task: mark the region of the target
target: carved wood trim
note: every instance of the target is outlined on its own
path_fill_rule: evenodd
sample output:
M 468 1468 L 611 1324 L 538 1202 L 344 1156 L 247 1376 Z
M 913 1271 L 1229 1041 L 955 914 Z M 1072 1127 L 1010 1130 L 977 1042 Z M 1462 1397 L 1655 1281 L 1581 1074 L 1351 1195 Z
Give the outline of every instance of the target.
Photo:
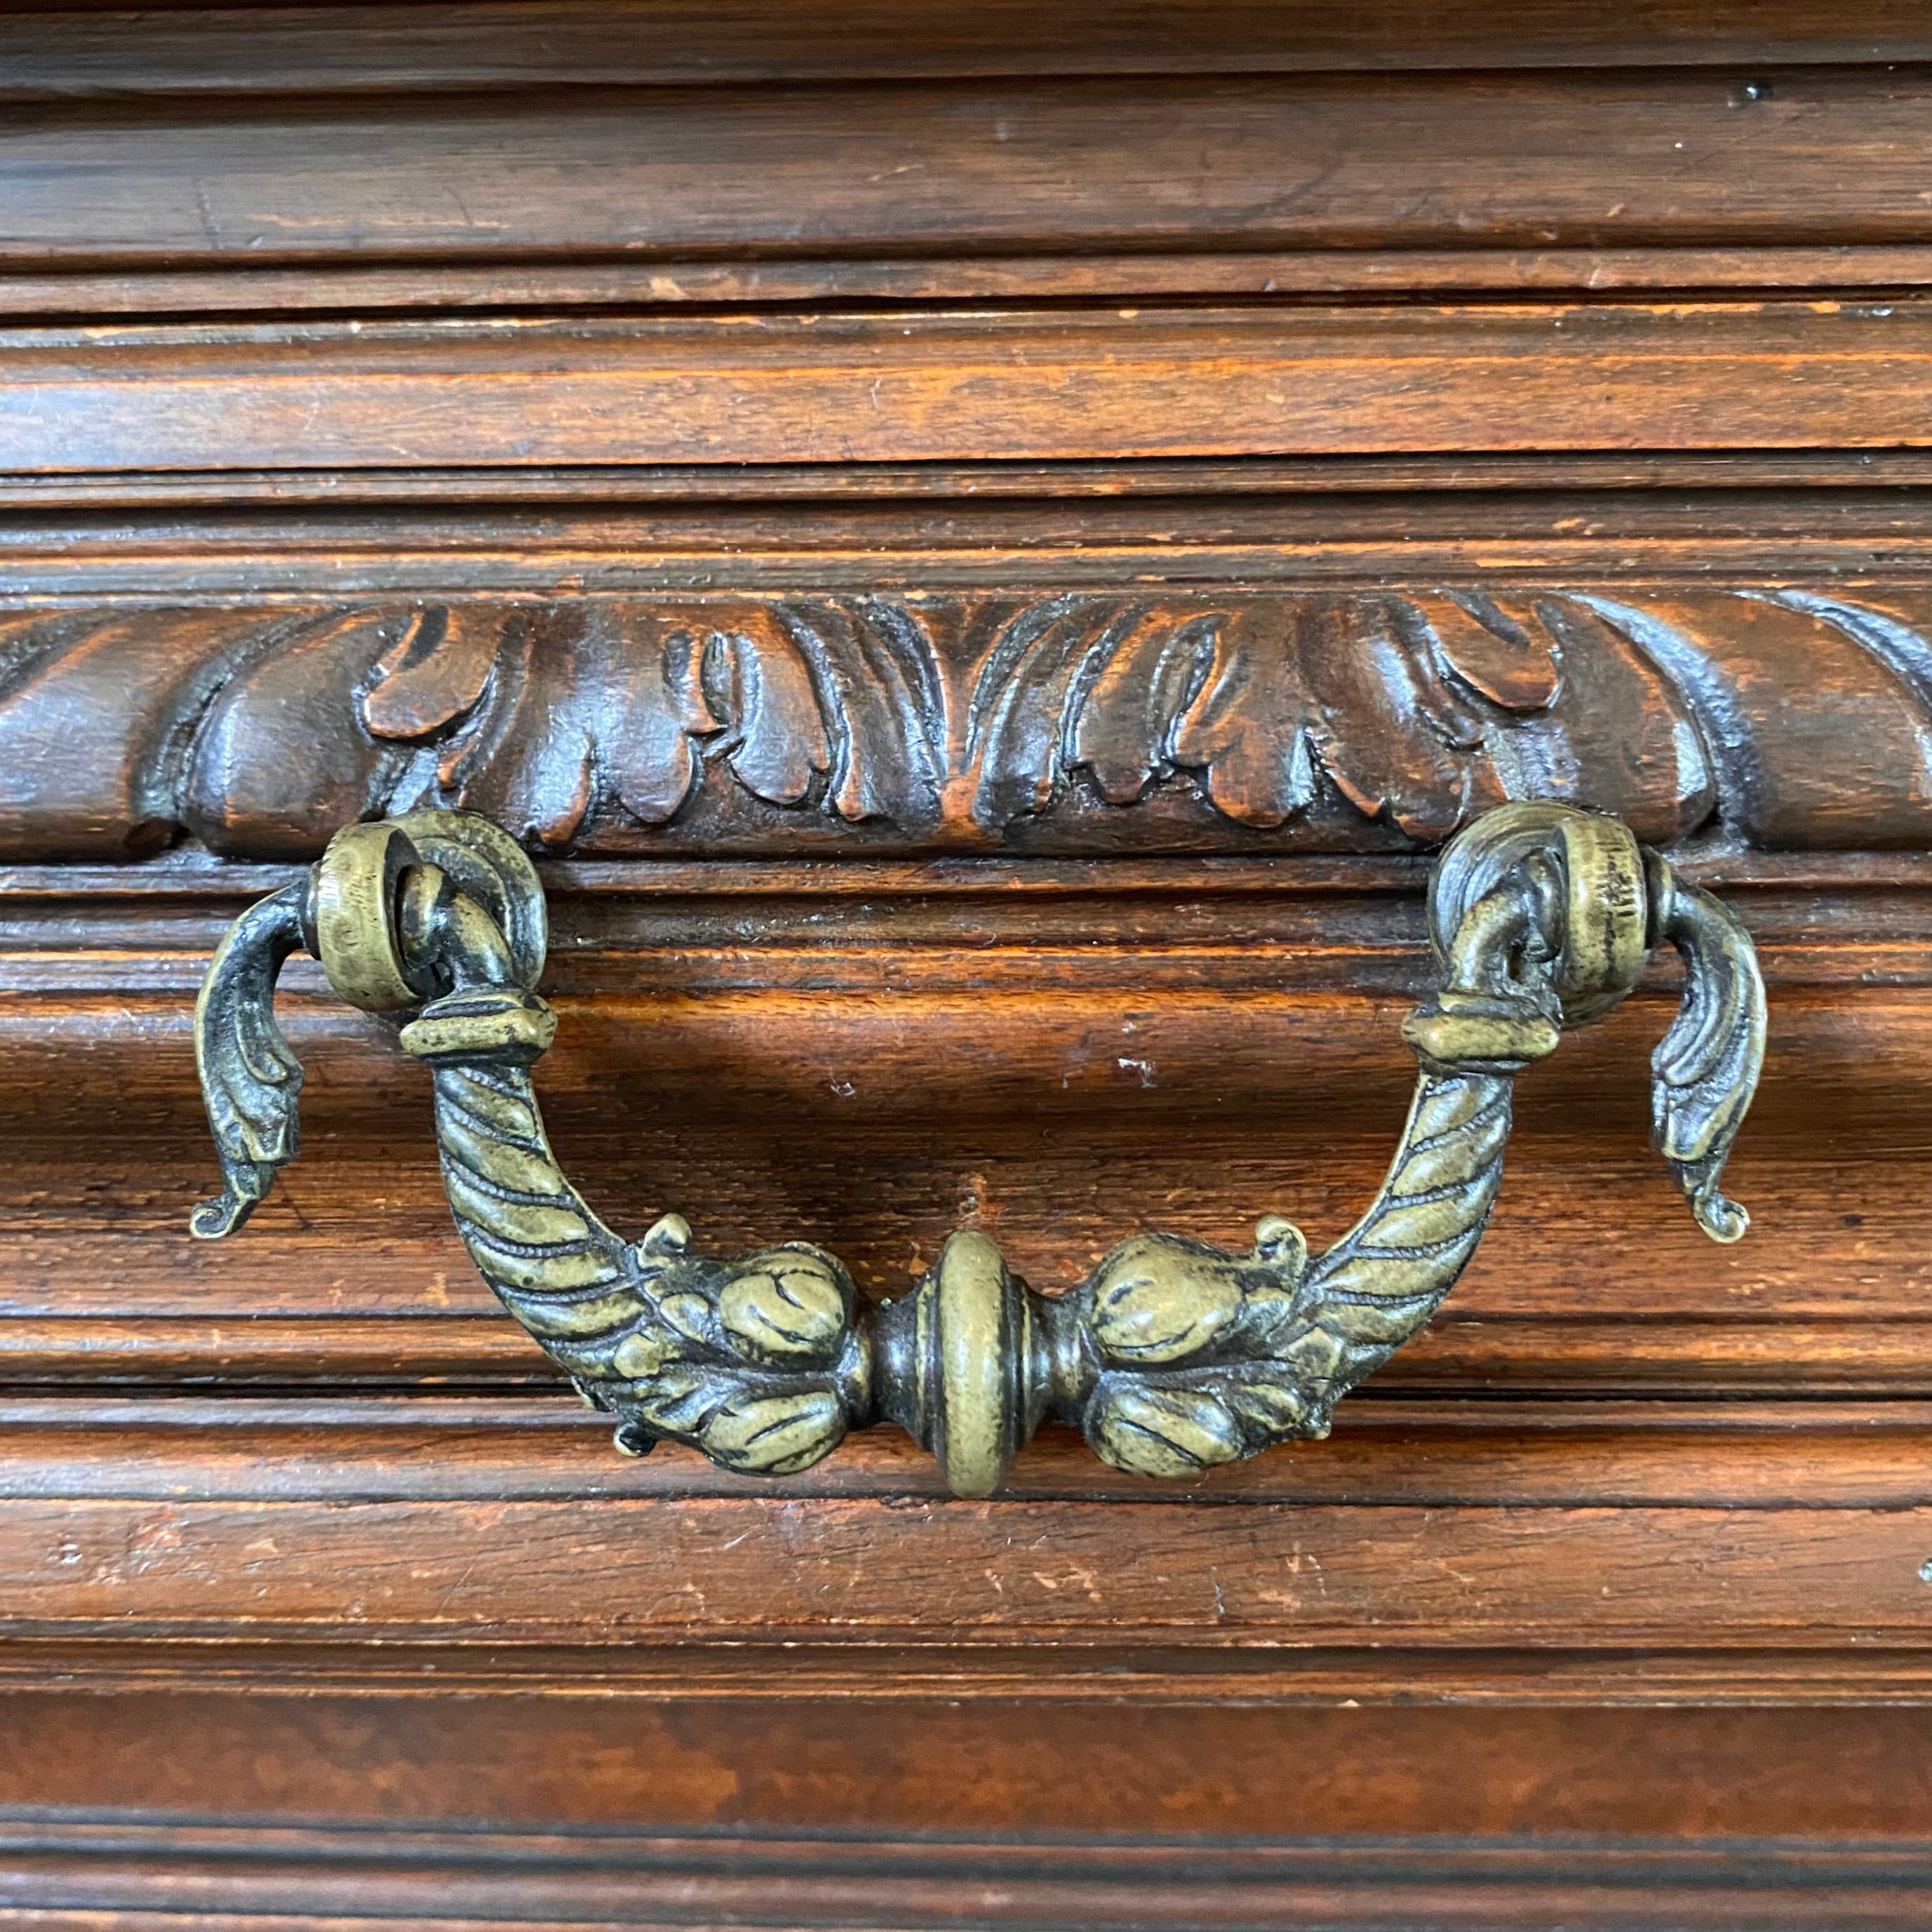
M 1846 850 L 1932 844 L 1932 591 L 1511 585 L 1506 589 L 896 596 L 761 594 L 25 610 L 0 621 L 0 859 L 120 859 L 191 837 L 231 857 L 308 858 L 344 823 L 436 802 L 484 812 L 550 854 L 1362 852 L 1428 849 L 1486 807 L 1515 796 L 1569 799 L 1622 816 L 1645 842 L 1680 850 Z
M 386 1832 L 287 1820 L 237 1822 L 203 1814 L 158 1821 L 105 1809 L 0 1817 L 0 1864 L 15 1910 L 32 1924 L 147 1923 L 158 1910 L 196 1910 L 224 1925 L 266 1918 L 292 1932 L 333 1932 L 346 1921 L 463 1932 L 482 1922 L 524 1932 L 557 1924 L 808 1923 L 836 1932 L 887 1922 L 912 1932 L 947 1932 L 964 1910 L 1012 1932 L 1112 1927 L 1126 1912 L 1150 1932 L 1220 1923 L 1321 1924 L 1346 1932 L 1407 1923 L 1524 1927 L 1556 1923 L 1590 1932 L 1659 1923 L 1690 1928 L 1799 1923 L 1828 1897 L 1835 1922 L 1880 1932 L 1917 1932 L 1932 1904 L 1932 1860 L 1916 1840 L 1629 1838 L 1571 1834 L 1554 1846 L 1526 1834 L 1477 1840 L 1364 1833 L 1272 1841 L 1220 1837 L 1129 1845 L 1114 1834 L 940 1832 L 910 1832 L 868 1821 L 862 1832 L 734 1829 L 724 1852 L 715 1828 L 457 1828 L 416 1820 Z

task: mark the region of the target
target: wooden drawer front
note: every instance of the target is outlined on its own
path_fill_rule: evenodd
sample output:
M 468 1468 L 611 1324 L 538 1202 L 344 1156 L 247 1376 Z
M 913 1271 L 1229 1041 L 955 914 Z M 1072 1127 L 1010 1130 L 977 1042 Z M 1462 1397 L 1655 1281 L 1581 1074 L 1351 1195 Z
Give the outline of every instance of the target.
M 664 1924 L 1908 1925 L 1932 1899 L 1932 1249 L 1924 1206 L 1932 1014 L 1932 39 L 1910 8 L 1464 10 L 986 7 L 487 5 L 46 12 L 0 20 L 0 1082 L 13 1183 L 0 1201 L 1 1910 L 47 1929 L 149 1920 Z M 840 1256 L 868 1296 L 902 1296 L 968 1226 L 1042 1292 L 1072 1288 L 1122 1236 L 1155 1227 L 1244 1246 L 1264 1213 L 1336 1238 L 1378 1186 L 1414 1076 L 1400 1020 L 1435 981 L 1424 901 L 1434 854 L 1487 808 L 1528 798 L 1610 811 L 1750 928 L 1771 999 L 1769 1055 L 1726 1184 L 1756 1218 L 1737 1246 L 1706 1243 L 1650 1150 L 1648 1056 L 1676 1010 L 1668 952 L 1624 1005 L 1522 1078 L 1507 1181 L 1484 1247 L 1432 1324 L 1342 1406 L 1332 1437 L 1166 1484 L 1121 1474 L 1048 1426 L 989 1501 L 965 1502 L 891 1428 L 776 1480 L 729 1474 L 673 1443 L 628 1460 L 474 1274 L 448 1222 L 421 1068 L 298 958 L 279 1010 L 305 1068 L 306 1152 L 235 1242 L 190 1242 L 186 1216 L 216 1175 L 195 1075 L 194 996 L 224 930 L 351 824 L 442 803 L 494 818 L 538 861 L 560 1036 L 537 1082 L 564 1166 L 627 1234 L 676 1209 L 712 1252 L 796 1238 Z

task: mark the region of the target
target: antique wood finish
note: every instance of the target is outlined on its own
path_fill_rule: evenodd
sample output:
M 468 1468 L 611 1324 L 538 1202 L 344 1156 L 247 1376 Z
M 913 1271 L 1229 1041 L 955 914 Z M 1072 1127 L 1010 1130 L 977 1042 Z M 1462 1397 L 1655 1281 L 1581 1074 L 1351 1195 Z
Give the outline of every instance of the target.
M 1463 249 L 1925 244 L 1928 226 L 1912 146 L 1928 98 L 1922 65 L 1790 69 L 1758 74 L 1520 72 L 1484 79 L 1412 74 L 918 81 L 854 90 L 824 83 L 551 94 L 520 88 L 477 98 L 426 97 L 406 118 L 374 114 L 362 98 L 160 99 L 98 115 L 64 98 L 14 104 L 0 260 L 16 269 L 210 266 L 238 250 L 252 270 L 342 254 L 387 261 L 627 256 L 669 263 L 723 256 L 838 260 L 976 250 L 1000 255 L 1367 247 Z M 1533 171 L 1494 166 L 1503 140 L 1544 164 Z M 781 171 L 793 194 L 784 202 L 760 191 Z M 580 177 L 568 198 L 555 193 L 560 173 Z
M 1907 1927 L 1932 1912 L 1932 38 L 1922 6 L 1099 4 L 525 1 L 220 9 L 184 3 L 0 16 L 0 1918 L 40 1932 L 477 1925 Z M 984 1499 L 961 1500 L 909 1438 L 872 1430 L 817 1466 L 758 1479 L 668 1442 L 629 1460 L 470 1269 L 435 1172 L 430 1076 L 298 956 L 281 984 L 310 1147 L 231 1244 L 184 1234 L 212 1173 L 195 1076 L 194 998 L 223 932 L 355 821 L 453 807 L 496 819 L 535 860 L 550 914 L 543 1107 L 562 1168 L 640 1228 L 674 1205 L 719 1252 L 785 1233 L 837 1254 L 861 1298 L 906 1298 L 963 1227 L 1043 1294 L 1072 1294 L 1124 1233 L 1169 1226 L 1240 1250 L 1277 1208 L 1327 1247 L 1376 1191 L 1414 1076 L 1400 1022 L 1434 984 L 1425 893 L 1436 856 L 1487 809 L 1538 799 L 1612 812 L 1751 934 L 1770 1006 L 1762 1087 L 1726 1174 L 1753 1233 L 1714 1248 L 1658 1181 L 1643 1064 L 1681 992 L 1672 962 L 1517 1082 L 1509 1178 L 1456 1294 L 1309 1442 L 1162 1484 L 1109 1467 L 1049 1420 Z
M 1214 591 L 756 594 L 399 602 L 29 605 L 0 616 L 10 679 L 0 696 L 0 858 L 112 860 L 192 837 L 224 857 L 309 858 L 343 823 L 436 802 L 482 813 L 542 850 L 592 855 L 1030 852 L 1350 853 L 1424 849 L 1507 798 L 1585 800 L 1659 846 L 1858 850 L 1912 845 L 1932 832 L 1932 791 L 1919 778 L 1932 716 L 1932 590 L 1917 584 L 1916 530 L 1885 583 L 1733 587 L 1504 579 L 1262 592 L 1251 577 L 1297 565 L 1279 544 L 1246 546 L 1251 581 Z M 1820 758 L 1849 730 L 1856 778 Z
M 1932 344 L 1921 308 L 1892 302 L 1705 302 L 1639 305 L 1167 309 L 1042 316 L 1030 312 L 756 314 L 728 322 L 686 318 L 205 323 L 188 334 L 144 323 L 113 330 L 23 329 L 0 335 L 0 468 L 24 473 L 154 469 L 447 465 L 1126 458 L 1480 450 L 1924 446 L 1932 440 Z
M 1822 65 L 1907 62 L 1932 58 L 1932 33 L 1907 0 L 1763 6 L 1748 0 L 1664 0 L 1611 17 L 1581 0 L 1480 1 L 1448 11 L 1416 8 L 1408 0 L 1367 0 L 1345 21 L 1288 0 L 1186 0 L 1153 10 L 1125 0 L 991 0 L 970 10 L 928 8 L 908 15 L 884 0 L 711 0 L 702 5 L 665 7 L 646 0 L 469 0 L 434 6 L 386 4 L 236 10 L 174 0 L 138 12 L 86 1 L 59 10 L 21 10 L 5 21 L 6 87 L 16 98 L 526 90 L 533 84 L 605 87 L 800 79 L 867 80 L 1002 74 L 1168 74 L 1691 66 L 1772 62 Z

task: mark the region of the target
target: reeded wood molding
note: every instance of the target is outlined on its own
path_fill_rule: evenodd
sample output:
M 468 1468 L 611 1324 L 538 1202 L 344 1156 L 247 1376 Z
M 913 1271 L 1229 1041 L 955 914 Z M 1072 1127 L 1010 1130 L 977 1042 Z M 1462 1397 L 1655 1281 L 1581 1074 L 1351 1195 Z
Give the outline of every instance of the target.
M 584 855 L 1405 851 L 1432 848 L 1487 806 L 1515 796 L 1570 798 L 1622 817 L 1646 843 L 1672 849 L 1856 850 L 1932 843 L 1932 590 L 1510 584 L 1502 589 L 899 596 L 752 595 L 28 609 L 0 625 L 0 857 L 22 862 L 126 857 L 190 836 L 235 858 L 309 858 L 340 824 L 437 802 L 486 813 L 540 851 Z
M 884 1923 L 914 1932 L 949 1932 L 962 1922 L 1012 1932 L 1078 1932 L 1121 1924 L 1195 1932 L 1202 1926 L 1319 1924 L 1337 1932 L 1378 1932 L 1394 1924 L 1618 1932 L 1647 1923 L 1700 1932 L 1813 1923 L 1823 1900 L 1832 1924 L 1878 1932 L 1917 1932 L 1932 1906 L 1932 1859 L 1917 1839 L 1854 1841 L 1567 1836 L 1554 1846 L 1543 1838 L 1355 1834 L 1272 1842 L 1217 1837 L 1126 1844 L 1117 1835 L 904 1833 L 870 1821 L 861 1835 L 791 1829 L 459 1828 L 416 1821 L 387 1832 L 299 1822 L 138 1818 L 107 1809 L 75 1814 L 14 1810 L 0 1816 L 0 1884 L 16 1924 L 149 1925 L 164 1914 L 193 1912 L 223 1927 L 269 1922 L 291 1932 L 338 1932 L 344 1924 L 406 1924 L 414 1932 L 472 1932 L 480 1922 L 530 1932 L 556 1925 L 807 1924 L 826 1932 L 862 1932 Z

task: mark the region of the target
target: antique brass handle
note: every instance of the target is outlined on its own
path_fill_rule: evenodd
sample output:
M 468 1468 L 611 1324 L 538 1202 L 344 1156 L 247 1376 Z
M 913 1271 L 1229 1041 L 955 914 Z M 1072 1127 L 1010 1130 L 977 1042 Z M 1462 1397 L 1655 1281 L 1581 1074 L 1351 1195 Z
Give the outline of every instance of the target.
M 1426 1324 L 1476 1249 L 1498 1187 L 1516 1073 L 1554 1049 L 1562 1030 L 1604 1015 L 1635 986 L 1654 945 L 1672 944 L 1686 973 L 1678 1012 L 1653 1060 L 1655 1141 L 1707 1234 L 1734 1240 L 1748 1217 L 1718 1190 L 1719 1175 L 1754 1091 L 1764 1048 L 1765 1000 L 1750 940 L 1731 914 L 1606 816 L 1530 802 L 1491 811 L 1444 849 L 1430 884 L 1430 922 L 1442 984 L 1404 1023 L 1420 1071 L 1407 1124 L 1382 1189 L 1359 1222 L 1317 1260 L 1292 1222 L 1270 1215 L 1244 1254 L 1168 1234 L 1138 1234 L 1114 1248 L 1077 1292 L 1043 1297 L 1011 1275 L 987 1234 L 956 1232 L 914 1292 L 870 1304 L 830 1253 L 793 1241 L 725 1262 L 694 1253 L 686 1222 L 667 1214 L 634 1245 L 608 1230 L 561 1174 L 546 1138 L 530 1077 L 556 1024 L 535 988 L 544 962 L 547 917 L 538 875 L 513 839 L 479 816 L 434 809 L 344 830 L 304 883 L 266 898 L 238 920 L 215 956 L 196 1010 L 198 1064 L 226 1188 L 194 1211 L 194 1232 L 217 1238 L 237 1228 L 296 1151 L 299 1066 L 274 1023 L 274 981 L 292 951 L 314 953 L 338 994 L 362 1010 L 402 1016 L 401 1046 L 430 1066 L 443 1179 L 458 1227 L 482 1277 L 593 1406 L 618 1418 L 617 1446 L 636 1454 L 668 1437 L 738 1471 L 782 1474 L 810 1466 L 854 1428 L 892 1420 L 934 1453 L 955 1494 L 986 1496 L 1046 1415 L 1072 1421 L 1108 1462 L 1151 1476 L 1178 1476 L 1328 1430 L 1334 1402 Z

